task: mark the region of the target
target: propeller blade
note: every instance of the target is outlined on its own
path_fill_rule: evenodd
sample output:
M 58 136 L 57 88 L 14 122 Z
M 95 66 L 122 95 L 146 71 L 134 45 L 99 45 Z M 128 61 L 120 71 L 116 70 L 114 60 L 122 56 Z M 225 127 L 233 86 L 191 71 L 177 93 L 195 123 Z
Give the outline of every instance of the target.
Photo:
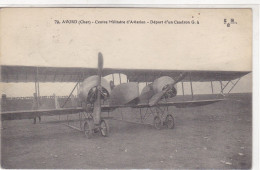
M 98 55 L 98 76 L 97 93 L 97 98 L 94 104 L 93 115 L 94 113 L 94 123 L 98 125 L 100 124 L 101 114 L 101 93 L 102 89 L 101 82 L 102 73 L 103 65 L 103 56 L 101 52 L 99 52 Z
M 98 69 L 101 69 L 102 71 L 103 67 L 103 56 L 101 52 L 99 52 L 98 55 Z
M 149 101 L 149 106 L 153 106 L 157 104 L 162 97 L 166 92 L 167 91 L 162 91 L 160 92 L 159 92 L 152 96 L 152 97 Z
M 176 79 L 174 83 L 172 84 L 174 85 L 181 81 L 185 78 L 188 73 L 181 73 Z

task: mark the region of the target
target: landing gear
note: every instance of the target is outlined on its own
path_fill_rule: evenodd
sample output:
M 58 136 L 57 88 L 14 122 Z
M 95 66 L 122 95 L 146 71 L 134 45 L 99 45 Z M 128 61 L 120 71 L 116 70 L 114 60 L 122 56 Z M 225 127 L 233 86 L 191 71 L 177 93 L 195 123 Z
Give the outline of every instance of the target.
M 154 119 L 153 124 L 156 129 L 160 129 L 164 126 L 169 129 L 173 129 L 175 125 L 174 123 L 174 119 L 173 115 L 168 113 L 168 109 L 167 108 L 165 109 L 166 108 L 163 109 L 159 107 L 157 107 L 155 113 L 154 111 L 155 116 L 154 114 Z M 162 121 L 163 120 L 165 121 Z
M 100 123 L 99 125 L 95 125 L 93 119 L 87 119 L 84 124 L 84 132 L 85 136 L 89 139 L 93 137 L 92 136 L 96 133 L 100 132 L 100 133 L 103 137 L 107 137 L 109 133 L 109 128 L 108 121 L 104 119 L 101 119 Z
M 154 118 L 154 122 L 152 123 L 154 123 L 154 127 L 159 130 L 160 128 L 161 130 L 162 125 L 161 120 L 159 116 L 155 116 Z
M 93 136 L 94 128 L 94 123 L 93 119 L 88 119 L 84 124 L 84 132 L 85 136 L 89 139 Z
M 168 129 L 173 129 L 175 125 L 174 123 L 174 119 L 172 115 L 170 114 L 169 113 L 166 117 L 164 124 L 165 124 Z
M 167 115 L 164 122 L 162 124 L 161 118 L 159 116 L 155 116 L 154 118 L 154 122 L 153 123 L 155 128 L 159 130 L 160 129 L 163 127 L 164 124 L 168 129 L 173 129 L 175 124 L 174 123 L 174 119 L 172 115 L 171 114 L 167 114 Z
M 33 124 L 36 124 L 37 122 L 37 118 L 39 119 L 39 124 L 41 121 L 41 116 L 38 116 L 33 118 Z
M 107 137 L 109 133 L 109 128 L 108 121 L 103 119 L 102 121 L 101 119 L 100 127 L 100 131 L 102 136 Z

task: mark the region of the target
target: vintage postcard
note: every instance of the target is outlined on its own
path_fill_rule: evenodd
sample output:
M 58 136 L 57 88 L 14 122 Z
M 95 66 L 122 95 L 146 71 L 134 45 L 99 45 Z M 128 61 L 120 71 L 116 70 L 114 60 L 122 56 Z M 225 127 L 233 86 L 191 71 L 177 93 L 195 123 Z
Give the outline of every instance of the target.
M 66 169 L 198 169 L 250 169 L 252 165 L 252 94 L 253 14 L 251 8 L 93 8 L 0 8 L 0 20 L 1 106 L 1 168 Z

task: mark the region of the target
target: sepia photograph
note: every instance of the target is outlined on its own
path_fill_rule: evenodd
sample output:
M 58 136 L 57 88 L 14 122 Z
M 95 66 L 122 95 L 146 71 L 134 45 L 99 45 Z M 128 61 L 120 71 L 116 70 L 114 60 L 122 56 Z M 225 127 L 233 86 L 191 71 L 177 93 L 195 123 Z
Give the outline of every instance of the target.
M 136 8 L 132 7 L 112 8 L 85 7 L 81 8 L 36 8 L 0 8 L 0 24 L 1 50 L 0 54 L 1 78 L 1 167 L 5 169 L 248 169 L 252 169 L 253 115 L 252 101 L 253 77 L 252 63 L 253 57 L 253 12 L 251 8 Z

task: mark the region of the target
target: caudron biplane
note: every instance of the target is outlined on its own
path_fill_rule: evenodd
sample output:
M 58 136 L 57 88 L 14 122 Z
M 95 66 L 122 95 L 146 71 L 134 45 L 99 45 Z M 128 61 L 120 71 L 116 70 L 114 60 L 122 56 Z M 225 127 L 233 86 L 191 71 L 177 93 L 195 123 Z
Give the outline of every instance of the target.
M 152 125 L 159 129 L 165 126 L 170 129 L 174 128 L 174 119 L 173 114 L 168 112 L 168 107 L 173 106 L 180 108 L 193 107 L 211 104 L 225 99 L 223 93 L 228 84 L 232 84 L 228 93 L 235 87 L 241 77 L 250 72 L 232 71 L 196 71 L 137 69 L 115 69 L 103 68 L 103 57 L 101 53 L 98 54 L 98 69 L 90 68 L 67 68 L 16 66 L 1 66 L 1 82 L 35 82 L 36 92 L 39 90 L 39 83 L 37 88 L 37 83 L 42 82 L 76 82 L 76 85 L 61 108 L 57 107 L 54 109 L 41 109 L 13 111 L 9 111 L 1 112 L 1 120 L 28 119 L 42 116 L 79 114 L 80 127 L 78 128 L 67 124 L 68 126 L 81 131 L 89 138 L 96 132 L 100 132 L 102 136 L 108 136 L 109 130 L 108 118 L 113 118 L 109 116 L 105 117 L 100 113 L 106 112 L 109 113 L 118 108 L 124 108 L 128 107 L 140 110 L 140 123 L 144 124 L 145 120 L 149 115 L 153 115 L 153 120 Z M 198 99 L 193 95 L 192 82 L 211 82 L 212 94 L 213 90 L 212 81 L 219 81 L 221 85 L 220 93 L 211 97 L 202 98 Z M 110 83 L 103 77 L 111 74 L 126 74 L 127 78 L 127 83 L 122 83 L 120 78 L 120 84 L 114 87 L 112 80 Z M 72 108 L 64 108 L 64 106 L 71 96 L 76 87 L 79 87 L 79 91 L 78 98 L 80 105 Z M 184 93 L 183 82 L 190 82 L 191 94 L 191 98 L 185 98 Z M 183 98 L 177 98 L 177 83 L 182 83 Z M 146 85 L 139 95 L 139 83 L 144 81 Z M 143 108 L 145 108 L 145 113 L 141 113 Z M 222 84 L 222 81 L 226 81 L 226 84 Z

